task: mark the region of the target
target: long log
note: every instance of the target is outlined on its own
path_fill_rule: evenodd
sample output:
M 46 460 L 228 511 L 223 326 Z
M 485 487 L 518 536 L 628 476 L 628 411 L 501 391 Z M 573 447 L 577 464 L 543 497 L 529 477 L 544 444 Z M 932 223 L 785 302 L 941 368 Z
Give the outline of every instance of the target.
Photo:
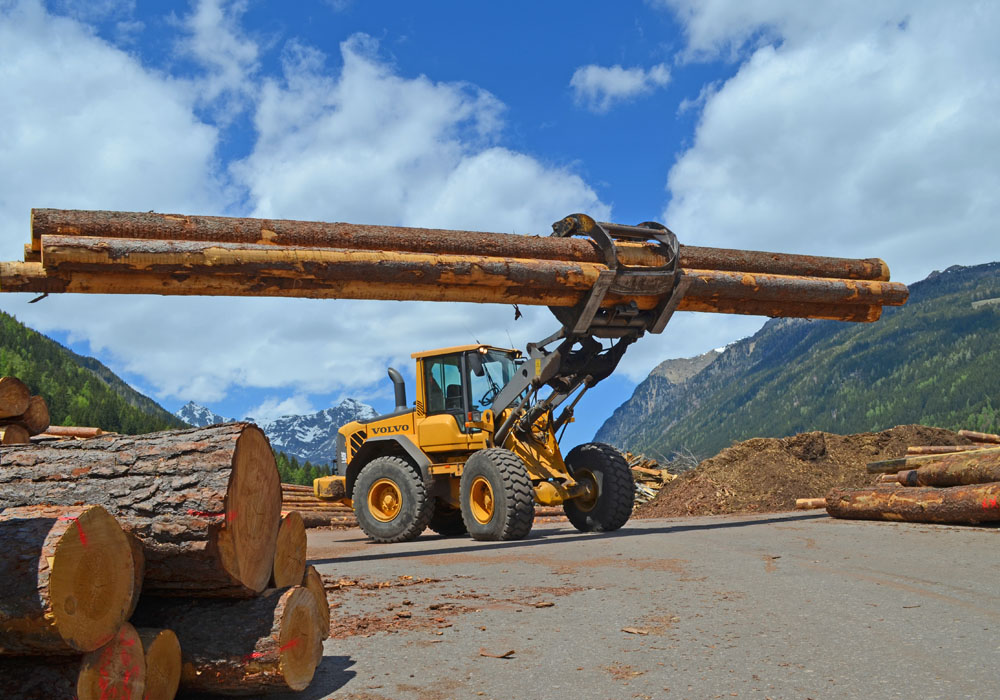
M 27 409 L 31 396 L 29 388 L 17 378 L 8 376 L 0 377 L 0 419 L 22 415 Z
M 303 519 L 297 511 L 291 511 L 282 517 L 277 537 L 271 580 L 271 587 L 280 588 L 301 584 L 306 569 L 307 549 L 307 539 Z
M 173 700 L 178 690 L 182 666 L 180 644 L 175 633 L 169 629 L 147 628 L 143 627 L 136 630 L 141 641 L 145 662 L 145 688 L 142 700 Z
M 296 586 L 288 589 L 268 589 L 260 597 L 244 600 L 144 599 L 134 617 L 140 624 L 173 629 L 180 643 L 182 657 L 181 690 L 238 695 L 258 695 L 268 692 L 302 690 L 309 684 L 322 655 L 319 616 L 314 597 L 306 588 Z
M 1000 435 L 966 430 L 959 430 L 958 434 L 975 442 L 986 443 L 1000 444 Z
M 347 513 L 341 514 L 328 511 L 312 511 L 298 510 L 299 513 L 303 520 L 304 526 L 308 529 L 322 527 L 335 526 L 348 528 L 357 526 L 357 521 L 355 516 L 351 513 Z
M 887 489 L 879 487 L 853 490 L 838 488 L 831 490 L 826 497 L 828 514 L 838 518 L 962 524 L 974 524 L 1000 521 L 1000 482 L 983 485 L 957 486 L 945 488 L 924 487 Z
M 939 454 L 946 454 L 971 450 L 980 449 L 973 445 L 956 445 L 952 446 L 909 446 L 907 449 L 907 456 Z
M 983 449 L 972 449 L 950 454 L 932 454 L 911 456 L 868 463 L 867 468 L 868 473 L 896 473 L 903 470 L 919 469 L 924 466 L 938 464 L 961 464 L 965 465 L 986 464 L 993 464 L 1000 461 L 1000 446 Z
M 310 565 L 306 568 L 301 585 L 307 589 L 313 596 L 317 606 L 318 615 L 320 626 L 320 638 L 325 639 L 329 637 L 331 616 L 329 603 L 322 578 L 315 566 Z
M 74 438 L 87 439 L 100 436 L 106 434 L 106 431 L 96 427 L 72 426 L 57 426 L 49 425 L 42 434 L 57 437 L 70 437 Z
M 217 242 L 244 244 L 365 249 L 451 255 L 484 255 L 507 258 L 603 263 L 605 258 L 591 241 L 581 238 L 559 238 L 483 232 L 332 223 L 133 212 L 33 209 L 31 216 L 31 250 L 40 252 L 42 235 L 51 235 Z M 685 268 L 724 270 L 851 279 L 889 280 L 889 269 L 881 259 L 850 259 L 726 249 L 681 245 L 680 265 Z M 630 265 L 663 265 L 664 257 L 655 245 L 619 243 L 621 262 Z
M 315 492 L 312 486 L 285 483 L 281 483 L 281 488 L 283 493 L 304 493 L 311 494 Z
M 119 519 L 123 527 L 142 541 L 146 558 L 144 593 L 163 595 L 252 596 L 264 590 L 270 577 L 281 506 L 278 471 L 267 439 L 258 427 L 243 422 L 136 436 L 104 436 L 98 439 L 0 448 L 0 507 L 50 503 L 92 502 L 103 505 Z
M 116 520 L 102 506 L 40 506 L 6 509 L 0 513 L 0 541 L 4 549 L 0 562 L 0 654 L 74 654 L 91 651 L 107 643 L 126 619 L 133 592 L 133 561 L 127 538 Z
M 0 696 L 6 700 L 139 700 L 144 697 L 146 674 L 142 647 L 135 629 L 126 621 L 104 646 L 81 656 L 71 657 L 13 657 L 0 659 Z
M 897 482 L 906 486 L 936 486 L 940 487 L 1000 482 L 1000 448 L 994 449 L 970 451 L 944 455 L 938 455 L 916 464 L 910 469 L 900 471 L 897 475 Z

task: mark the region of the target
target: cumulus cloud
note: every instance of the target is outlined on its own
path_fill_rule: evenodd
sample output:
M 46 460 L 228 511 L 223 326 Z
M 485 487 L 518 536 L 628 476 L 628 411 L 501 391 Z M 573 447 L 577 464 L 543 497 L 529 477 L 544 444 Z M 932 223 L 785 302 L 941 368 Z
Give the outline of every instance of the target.
M 896 279 L 915 281 L 934 269 L 953 264 L 973 264 L 996 259 L 996 221 L 1000 220 L 1000 166 L 994 155 L 1000 151 L 1000 54 L 995 49 L 1000 7 L 990 3 L 971 4 L 960 12 L 936 2 L 841 3 L 828 6 L 776 0 L 745 2 L 669 2 L 684 22 L 688 38 L 687 54 L 691 59 L 736 56 L 741 63 L 736 75 L 706 97 L 694 140 L 670 171 L 668 185 L 672 199 L 664 215 L 672 229 L 710 244 L 858 257 L 879 256 L 888 261 Z
M 600 113 L 607 112 L 614 103 L 629 100 L 667 85 L 670 80 L 670 72 L 666 64 L 659 64 L 648 69 L 636 67 L 626 69 L 619 65 L 607 67 L 590 64 L 576 69 L 570 81 L 576 101 L 592 111 Z

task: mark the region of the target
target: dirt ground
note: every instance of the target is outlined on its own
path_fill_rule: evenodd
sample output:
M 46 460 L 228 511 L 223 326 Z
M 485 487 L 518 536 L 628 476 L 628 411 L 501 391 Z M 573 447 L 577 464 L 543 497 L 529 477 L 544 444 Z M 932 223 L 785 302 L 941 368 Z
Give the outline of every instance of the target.
M 700 463 L 698 467 L 665 485 L 653 500 L 637 508 L 632 518 L 654 518 L 728 514 L 777 512 L 791 510 L 797 498 L 822 497 L 834 486 L 854 488 L 873 484 L 876 478 L 865 470 L 868 462 L 904 457 L 907 446 L 928 445 L 957 445 L 972 444 L 953 431 L 917 425 L 906 425 L 875 433 L 863 433 L 844 436 L 817 431 L 784 438 L 756 438 L 735 444 L 715 456 Z

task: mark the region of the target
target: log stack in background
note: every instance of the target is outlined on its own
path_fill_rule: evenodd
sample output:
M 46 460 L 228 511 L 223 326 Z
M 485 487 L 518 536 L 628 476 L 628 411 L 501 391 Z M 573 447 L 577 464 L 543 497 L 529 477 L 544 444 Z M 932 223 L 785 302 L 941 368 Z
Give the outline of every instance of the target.
M 0 444 L 27 444 L 30 437 L 44 433 L 49 426 L 50 419 L 47 404 L 41 396 L 32 396 L 28 387 L 16 377 L 0 377 Z
M 832 489 L 825 499 L 825 507 L 830 515 L 840 518 L 959 524 L 974 524 L 1000 522 L 1000 436 L 969 431 L 958 431 L 961 436 L 976 441 L 973 445 L 956 449 L 951 446 L 922 446 L 910 449 L 911 454 L 902 458 L 868 464 L 869 473 L 881 474 L 877 486 L 864 489 Z
M 302 485 L 282 483 L 282 510 L 286 512 L 297 511 L 302 519 L 304 526 L 310 528 L 331 526 L 339 528 L 357 527 L 357 522 L 352 508 L 344 503 L 321 499 L 315 496 L 312 487 Z
M 604 256 L 589 239 L 311 222 L 122 212 L 34 209 L 31 236 L 24 262 L 0 263 L 0 291 L 43 293 L 112 293 L 182 295 L 269 296 L 477 302 L 572 307 L 579 302 L 607 268 Z M 889 282 L 889 270 L 881 259 L 864 260 L 681 246 L 679 266 L 688 286 L 677 310 L 829 319 L 868 322 L 878 319 L 883 305 L 902 305 L 909 294 L 905 285 Z M 619 243 L 620 262 L 633 266 L 659 267 L 668 262 L 658 244 Z M 663 295 L 639 296 L 608 294 L 604 306 L 634 301 L 639 309 L 656 309 Z

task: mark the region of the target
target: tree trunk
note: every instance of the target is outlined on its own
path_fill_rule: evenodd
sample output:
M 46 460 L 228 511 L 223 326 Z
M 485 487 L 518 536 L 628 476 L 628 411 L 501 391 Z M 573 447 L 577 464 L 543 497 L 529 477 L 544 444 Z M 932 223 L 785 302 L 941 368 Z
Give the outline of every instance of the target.
M 6 700 L 108 700 L 112 698 L 120 700 L 141 700 L 145 683 L 145 665 L 141 643 L 135 629 L 126 621 L 107 644 L 82 656 L 70 657 L 25 657 L 0 659 L 0 696 Z
M 181 648 L 176 634 L 171 629 L 139 628 L 137 630 L 143 649 L 145 661 L 145 689 L 142 700 L 172 700 L 177 693 L 181 674 Z
M 984 443 L 1000 444 L 1000 435 L 979 432 L 966 430 L 960 430 L 958 434 L 975 442 Z
M 315 566 L 310 565 L 306 568 L 302 583 L 301 585 L 308 589 L 313 596 L 316 602 L 319 615 L 320 631 L 321 639 L 325 639 L 329 637 L 330 631 L 330 621 L 331 617 L 329 603 L 322 578 Z
M 257 598 L 242 600 L 143 599 L 134 617 L 142 624 L 173 629 L 179 639 L 182 657 L 181 689 L 189 691 L 251 695 L 287 690 L 302 690 L 309 684 L 323 653 L 315 598 L 306 588 L 296 586 L 285 589 L 270 589 Z
M 14 417 L 23 414 L 27 408 L 31 396 L 30 391 L 26 385 L 15 377 L 0 377 L 0 418 Z
M 963 452 L 929 457 L 917 464 L 912 464 L 914 468 L 900 471 L 897 476 L 897 481 L 906 486 L 936 486 L 941 487 L 1000 482 L 1000 449 L 989 449 Z
M 285 514 L 282 518 L 277 537 L 271 581 L 272 587 L 282 588 L 301 584 L 305 572 L 307 555 L 307 541 L 305 529 L 302 518 L 296 510 Z
M 958 465 L 963 469 L 969 469 L 979 465 L 993 465 L 1000 464 L 1000 446 L 983 449 L 972 449 L 950 454 L 931 454 L 911 456 L 869 463 L 866 470 L 871 473 L 895 473 L 905 470 L 919 469 L 925 466 L 938 464 L 951 465 Z
M 0 448 L 0 507 L 41 503 L 100 503 L 118 517 L 123 527 L 142 541 L 146 559 L 144 593 L 163 595 L 223 596 L 254 596 L 265 588 L 271 574 L 281 503 L 278 473 L 268 440 L 257 427 L 243 422 L 225 425 L 136 436 L 105 436 L 91 440 L 58 442 L 47 445 Z
M 960 524 L 974 524 L 1000 521 L 1000 483 L 986 485 L 958 486 L 946 488 L 875 488 L 853 490 L 834 488 L 827 496 L 827 513 L 838 518 Z
M 6 509 L 0 515 L 0 539 L 5 551 L 0 560 L 0 654 L 76 654 L 93 650 L 107 643 L 115 634 L 126 618 L 134 587 L 134 567 L 127 538 L 116 520 L 101 506 L 38 506 Z

